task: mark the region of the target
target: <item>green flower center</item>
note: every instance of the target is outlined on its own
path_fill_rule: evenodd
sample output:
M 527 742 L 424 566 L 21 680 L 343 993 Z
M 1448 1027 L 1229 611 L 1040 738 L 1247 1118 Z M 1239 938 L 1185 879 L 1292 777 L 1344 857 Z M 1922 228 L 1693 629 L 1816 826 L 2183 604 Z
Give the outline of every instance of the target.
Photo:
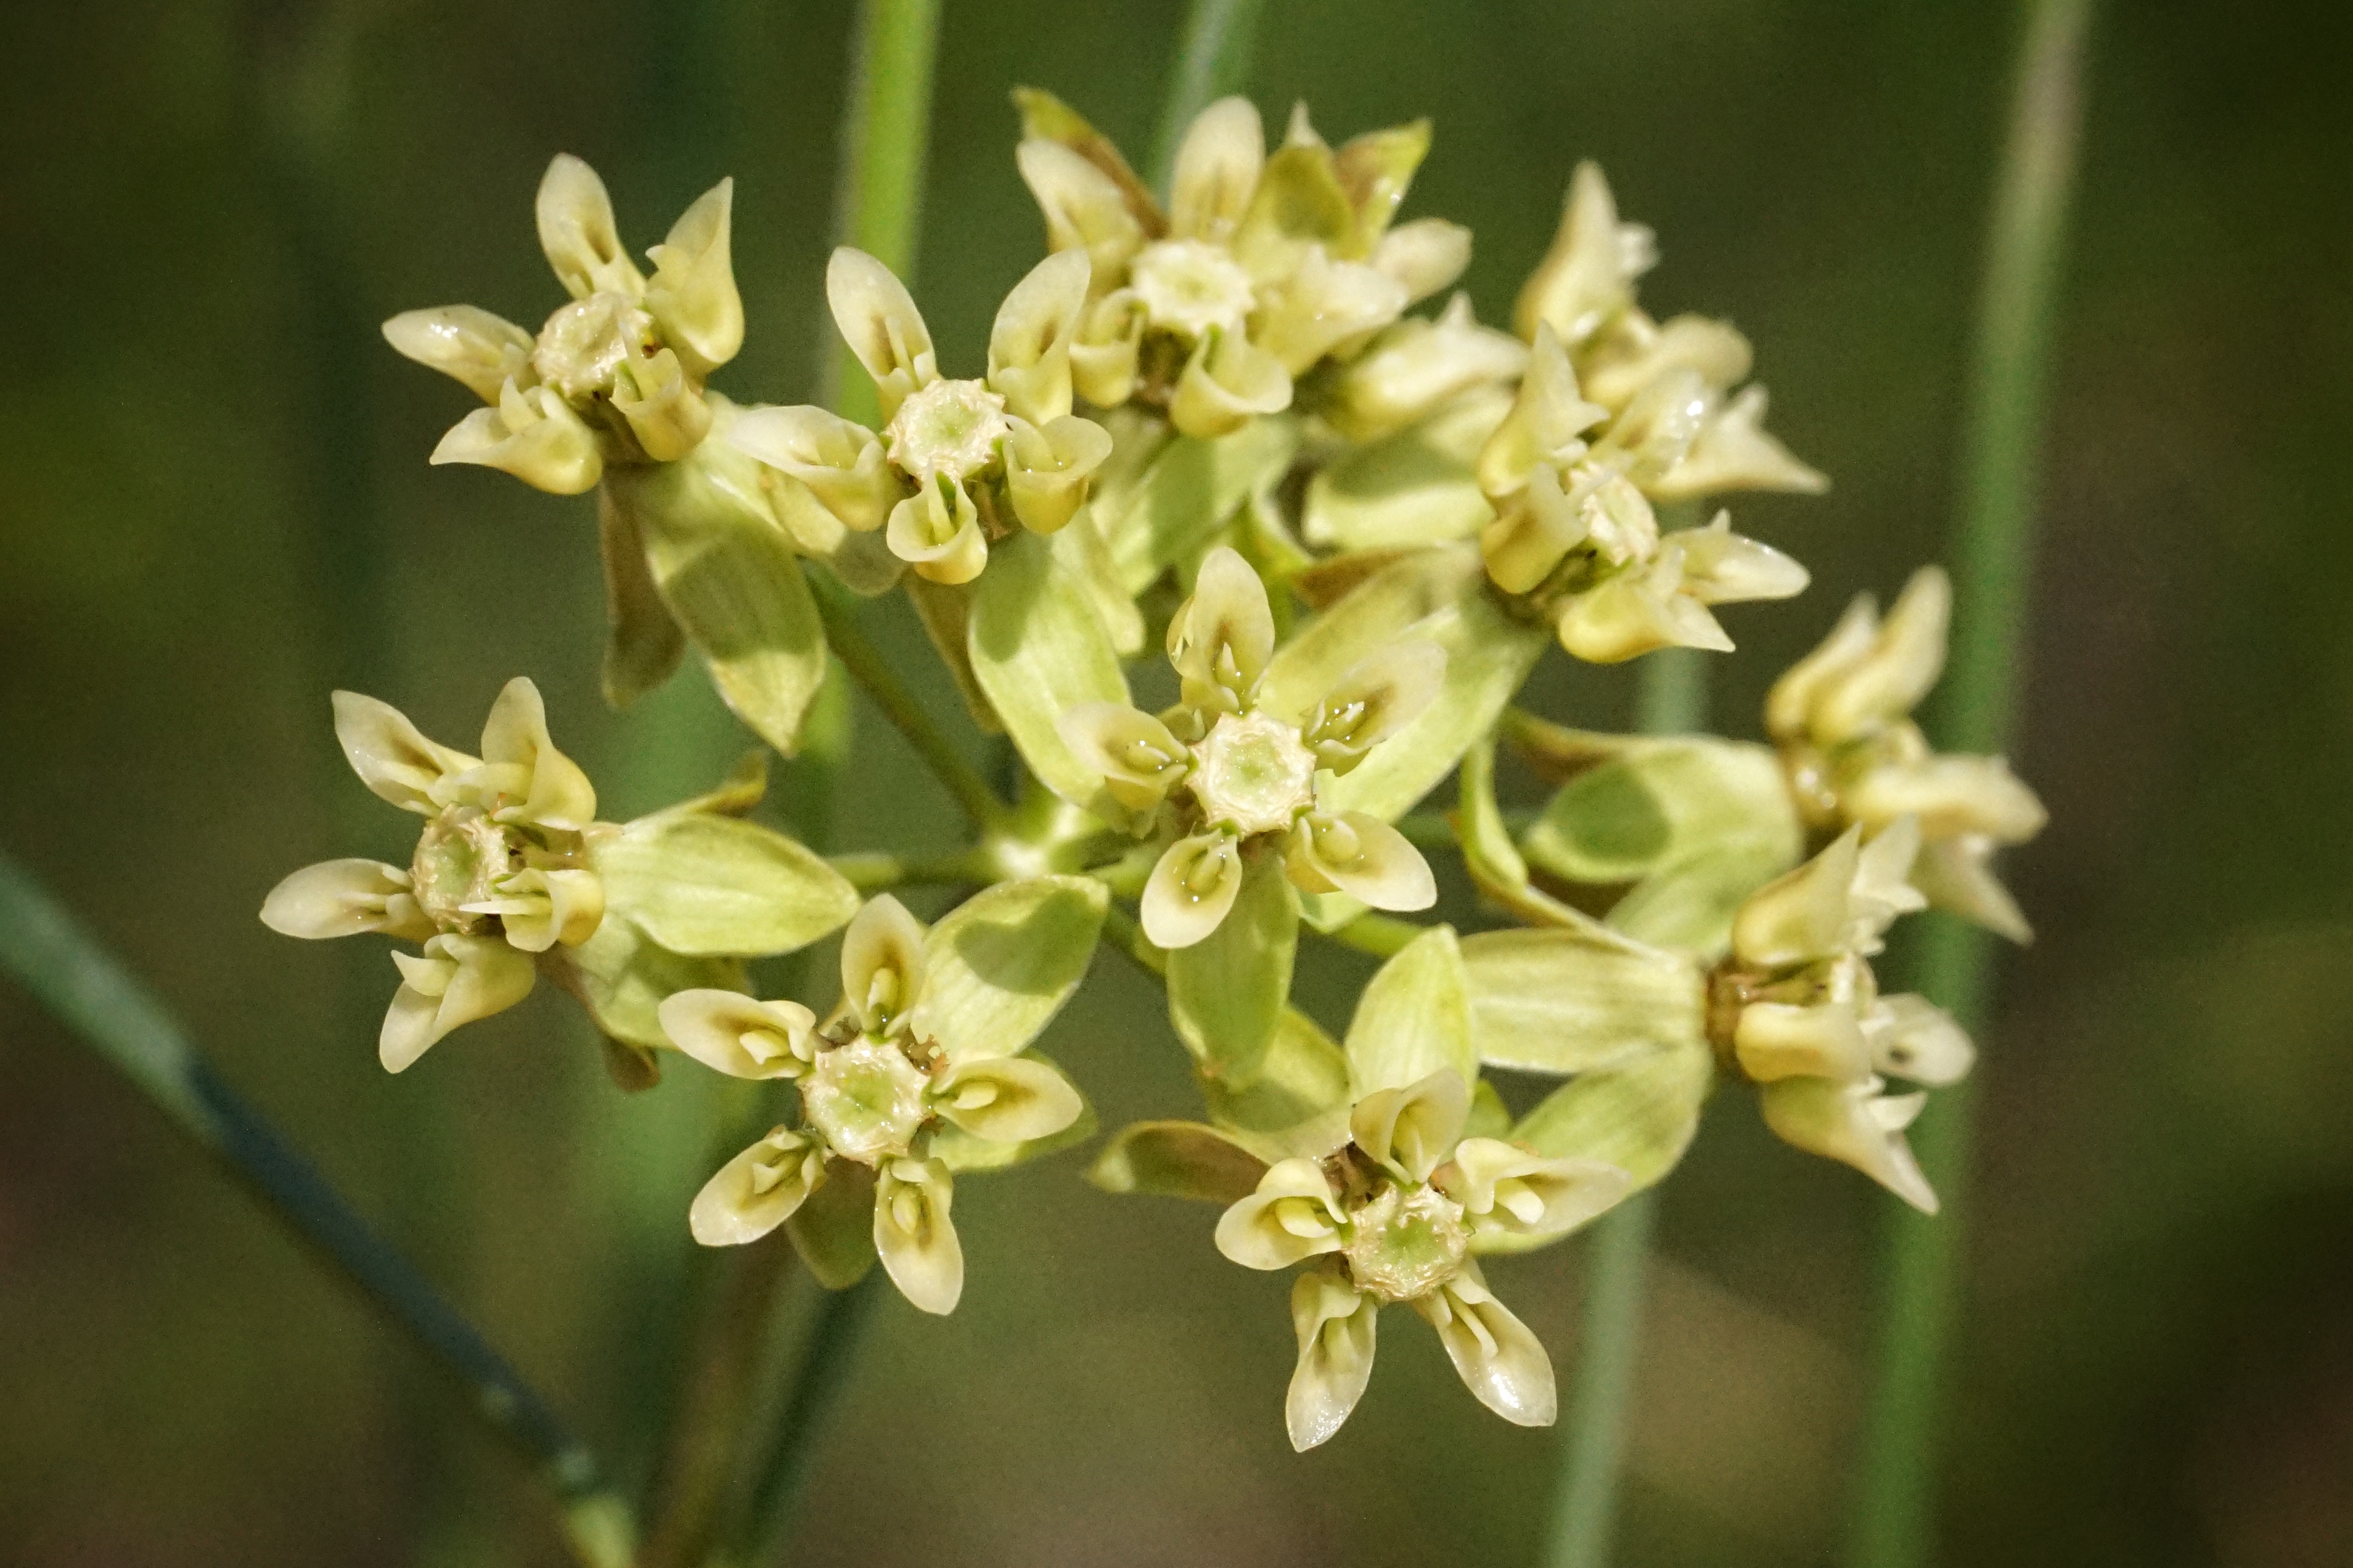
M 1469 1237 L 1461 1207 L 1431 1187 L 1419 1186 L 1408 1190 L 1388 1185 L 1355 1211 L 1345 1257 L 1356 1287 L 1388 1302 L 1401 1302 L 1424 1297 L 1457 1276 L 1467 1255 Z
M 509 830 L 494 822 L 477 806 L 450 807 L 427 826 L 419 840 L 411 868 L 413 895 L 420 908 L 442 931 L 461 934 L 480 934 L 492 917 L 466 912 L 463 906 L 496 898 L 491 883 L 522 866 L 522 846 Z
M 977 380 L 942 380 L 916 391 L 904 400 L 886 430 L 888 458 L 900 470 L 923 483 L 939 475 L 961 481 L 982 471 L 996 460 L 997 444 L 1009 433 L 1003 399 Z
M 556 310 L 540 332 L 531 363 L 541 380 L 576 405 L 612 390 L 618 367 L 655 341 L 651 317 L 623 295 L 601 291 Z
M 1302 742 L 1297 728 L 1265 714 L 1222 715 L 1196 751 L 1200 763 L 1190 781 L 1208 822 L 1228 824 L 1244 836 L 1287 829 L 1296 816 L 1313 806 L 1316 758 Z
M 1130 282 L 1154 326 L 1196 342 L 1213 330 L 1241 331 L 1255 301 L 1250 276 L 1222 247 L 1197 241 L 1164 241 L 1146 247 L 1131 263 Z
M 836 1155 L 871 1165 L 908 1152 L 913 1138 L 930 1114 L 926 1100 L 928 1079 L 894 1043 L 861 1037 L 847 1045 L 820 1051 L 800 1089 L 807 1117 Z

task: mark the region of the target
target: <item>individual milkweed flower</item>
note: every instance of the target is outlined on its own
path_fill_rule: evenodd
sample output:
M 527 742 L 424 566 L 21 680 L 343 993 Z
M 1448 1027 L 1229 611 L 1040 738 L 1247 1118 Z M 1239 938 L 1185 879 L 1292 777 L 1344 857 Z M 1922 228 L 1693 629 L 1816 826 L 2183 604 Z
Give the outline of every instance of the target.
M 1111 438 L 1099 426 L 1071 414 L 1071 343 L 1087 292 L 1088 258 L 1081 253 L 1060 254 L 1040 264 L 1008 294 L 995 319 L 985 379 L 954 380 L 941 376 L 928 329 L 903 285 L 875 258 L 848 247 L 835 251 L 828 270 L 828 300 L 839 330 L 875 384 L 886 427 L 879 433 L 812 405 L 749 410 L 727 434 L 731 444 L 806 486 L 844 528 L 862 532 L 882 528 L 891 552 L 927 580 L 954 585 L 973 580 L 987 564 L 988 543 L 1018 525 L 1043 535 L 1062 529 L 1084 501 L 1091 476 L 1111 453 Z
M 401 1072 L 453 1027 L 511 1007 L 533 988 L 536 955 L 588 942 L 604 920 L 607 890 L 589 860 L 586 836 L 595 818 L 596 798 L 588 778 L 550 741 L 542 697 L 531 680 L 519 677 L 501 689 L 482 731 L 480 758 L 432 742 L 396 710 L 372 698 L 339 690 L 333 697 L 336 734 L 353 770 L 375 795 L 428 820 L 408 867 L 357 859 L 331 860 L 291 874 L 270 891 L 260 912 L 263 922 L 282 934 L 320 939 L 373 931 L 424 945 L 421 954 L 395 953 L 403 980 L 380 1033 L 380 1058 L 388 1071 Z
M 1785 1142 L 1854 1166 L 1923 1212 L 1936 1213 L 1937 1201 L 1903 1134 L 1926 1104 L 1926 1093 L 1890 1094 L 1885 1080 L 1895 1077 L 1929 1089 L 1958 1081 L 1973 1065 L 1974 1047 L 1950 1016 L 1915 995 L 1880 996 L 1869 959 L 1881 949 L 1883 933 L 1899 914 L 1925 907 L 1926 900 L 1905 879 L 1920 845 L 1918 823 L 1904 816 L 1866 842 L 1860 826 L 1850 828 L 1817 857 L 1752 895 L 1735 919 L 1731 952 L 1711 977 L 1710 1034 L 1730 1064 L 1758 1087 L 1765 1121 Z
M 1514 405 L 1479 453 L 1477 479 L 1495 514 L 1480 539 L 1490 577 L 1506 593 L 1524 597 L 1550 619 L 1566 651 L 1592 662 L 1615 662 L 1670 645 L 1728 651 L 1733 645 L 1709 610 L 1714 604 L 1789 597 L 1804 588 L 1809 574 L 1788 556 L 1731 531 L 1722 512 L 1708 527 L 1662 532 L 1644 484 L 1667 470 L 1687 440 L 1704 400 L 1684 375 L 1662 376 L 1618 417 L 1582 395 L 1577 373 L 1550 322 L 1539 322 Z
M 385 336 L 399 353 L 464 383 L 487 404 L 451 429 L 434 450 L 433 463 L 478 463 L 507 471 L 543 490 L 573 495 L 595 488 L 607 463 L 668 462 L 685 457 L 710 431 L 713 410 L 702 389 L 711 372 L 734 356 L 743 342 L 744 317 L 731 259 L 732 181 L 723 180 L 690 206 L 649 255 L 654 270 L 643 273 L 621 245 L 607 187 L 586 162 L 564 153 L 552 162 L 537 193 L 537 221 L 542 247 L 573 301 L 557 310 L 535 335 L 476 307 L 459 305 L 406 311 L 384 323 Z
M 1071 353 L 1080 395 L 1105 408 L 1134 400 L 1161 410 L 1181 434 L 1213 437 L 1292 406 L 1302 377 L 1319 364 L 1349 359 L 1414 302 L 1445 289 L 1468 264 L 1471 236 L 1461 226 L 1429 218 L 1392 228 L 1391 222 L 1430 142 L 1427 121 L 1368 133 L 1333 150 L 1296 110 L 1282 146 L 1269 153 L 1257 109 L 1238 96 L 1214 102 L 1193 121 L 1178 150 L 1166 212 L 1110 142 L 1067 106 L 1042 91 L 1017 91 L 1025 126 L 1017 163 L 1043 213 L 1054 251 L 1084 250 L 1092 265 L 1092 295 Z
M 1768 694 L 1765 720 L 1804 818 L 1818 832 L 1838 832 L 1853 824 L 1874 835 L 1902 816 L 1917 821 L 1922 845 L 1910 876 L 1929 900 L 2018 942 L 2031 937 L 2024 914 L 1989 867 L 1997 847 L 2031 841 L 2048 820 L 2040 798 L 1999 757 L 1936 754 L 1911 714 L 1943 672 L 1952 592 L 1944 572 L 1929 566 L 1915 574 L 1883 622 L 1870 595 L 1857 597 L 1821 645 L 1782 676 Z
M 1281 847 L 1285 872 L 1308 893 L 1345 892 L 1377 909 L 1415 910 L 1435 901 L 1435 883 L 1425 859 L 1393 826 L 1369 813 L 1324 811 L 1318 805 L 1318 776 L 1345 774 L 1421 712 L 1440 689 L 1447 656 L 1435 644 L 1408 640 L 1380 650 L 1348 668 L 1304 717 L 1295 720 L 1261 708 L 1255 701 L 1274 648 L 1275 632 L 1266 590 L 1255 571 L 1231 548 L 1220 546 L 1204 558 L 1193 594 L 1170 623 L 1166 648 L 1180 682 L 1180 703 L 1158 718 L 1114 702 L 1083 703 L 1064 714 L 1060 727 L 1067 745 L 1102 772 L 1109 793 L 1123 805 L 1147 817 L 1171 804 L 1178 835 L 1160 856 L 1143 894 L 1140 915 L 1147 936 L 1163 949 L 1187 948 L 1210 936 L 1233 907 L 1244 878 L 1245 858 Z
M 1018 1000 L 948 943 L 928 952 L 925 930 L 888 894 L 866 902 L 846 930 L 841 957 L 842 1006 L 825 1026 L 805 1005 L 711 988 L 680 992 L 661 1003 L 661 1024 L 678 1047 L 710 1067 L 740 1079 L 786 1081 L 796 1089 L 796 1113 L 720 1169 L 696 1196 L 688 1217 L 694 1238 L 707 1247 L 751 1243 L 791 1220 L 829 1185 L 859 1205 L 870 1192 L 871 1248 L 902 1294 L 922 1310 L 944 1314 L 955 1309 L 964 1280 L 963 1254 L 951 1216 L 955 1169 L 999 1165 L 1076 1126 L 1086 1110 L 1081 1095 L 1055 1068 L 1020 1055 L 1083 971 L 1102 914 L 1102 893 L 1051 877 L 981 894 L 979 918 L 1022 935 Z M 1060 954 L 1052 975 L 1036 968 L 1039 948 Z M 796 1244 L 822 1253 L 824 1245 L 796 1228 Z M 958 969 L 947 982 L 934 972 L 945 963 Z

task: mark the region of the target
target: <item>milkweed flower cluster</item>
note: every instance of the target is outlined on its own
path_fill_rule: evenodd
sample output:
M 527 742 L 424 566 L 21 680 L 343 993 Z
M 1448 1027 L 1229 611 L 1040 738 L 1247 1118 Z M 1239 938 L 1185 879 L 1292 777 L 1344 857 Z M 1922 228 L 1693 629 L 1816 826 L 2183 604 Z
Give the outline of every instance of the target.
M 1825 483 L 1767 431 L 1749 342 L 1719 320 L 1650 314 L 1636 292 L 1657 247 L 1587 164 L 1504 331 L 1446 291 L 1470 259 L 1467 228 L 1401 212 L 1431 134 L 1422 121 L 1327 144 L 1301 110 L 1271 149 L 1255 107 L 1233 98 L 1200 113 L 1159 194 L 1069 104 L 1025 89 L 1014 163 L 1042 214 L 1044 255 L 1004 296 L 977 377 L 948 375 L 910 289 L 871 255 L 836 251 L 825 284 L 834 324 L 874 384 L 877 425 L 810 405 L 735 404 L 708 384 L 744 341 L 723 180 L 638 266 L 593 171 L 560 156 L 540 188 L 538 231 L 569 300 L 535 335 L 468 306 L 404 313 L 385 334 L 480 397 L 434 458 L 490 465 L 559 495 L 595 489 L 609 615 L 602 687 L 618 707 L 670 679 L 690 647 L 752 733 L 789 759 L 839 647 L 862 679 L 879 679 L 851 603 L 902 592 L 977 726 L 1008 736 L 1023 774 L 1012 801 L 957 771 L 888 680 L 882 702 L 967 808 L 971 841 L 944 859 L 823 854 L 760 822 L 765 750 L 705 795 L 623 824 L 600 821 L 588 777 L 554 746 L 537 688 L 510 681 L 471 755 L 438 744 L 380 700 L 337 693 L 335 732 L 364 784 L 426 824 L 406 864 L 337 859 L 293 874 L 266 899 L 265 922 L 303 938 L 375 932 L 408 945 L 379 1052 L 399 1072 L 459 1026 L 519 1004 L 543 975 L 584 1006 L 625 1087 L 648 1088 L 678 1058 L 761 1088 L 765 1132 L 712 1173 L 681 1222 L 707 1247 L 792 1247 L 824 1284 L 845 1288 L 877 1264 L 922 1311 L 949 1313 L 965 1284 L 955 1186 L 1095 1136 L 1086 1097 L 1033 1047 L 1109 945 L 1156 975 L 1199 1089 L 1198 1111 L 1113 1131 L 1087 1168 L 1099 1188 L 1217 1205 L 1199 1241 L 1249 1269 L 1294 1272 L 1288 1435 L 1300 1449 L 1330 1441 L 1367 1390 L 1381 1308 L 1403 1305 L 1430 1323 L 1472 1395 L 1517 1425 L 1554 1419 L 1553 1365 L 1487 1280 L 1673 1171 L 1719 1086 L 1751 1090 L 1774 1132 L 1934 1211 L 1905 1130 L 1975 1056 L 1960 1026 L 1920 996 L 1883 994 L 1872 963 L 1893 921 L 1933 902 L 2022 941 L 2027 923 L 1989 862 L 2043 826 L 2042 805 L 2000 759 L 1940 755 L 1912 714 L 1941 672 L 1950 590 L 1930 567 L 1881 616 L 1866 596 L 1769 693 L 1763 742 L 1582 730 L 1515 705 L 1546 650 L 1608 665 L 1671 647 L 1731 651 L 1718 606 L 1797 595 L 1806 569 L 1699 502 Z M 1330 937 L 1384 955 L 1336 1038 L 1291 998 L 1299 942 Z M 755 992 L 744 964 L 840 933 L 839 1000 Z M 1531 818 L 1508 819 L 1493 795 L 1501 752 L 1554 787 Z M 1437 844 L 1468 876 L 1450 922 L 1395 920 L 1438 905 Z M 1398 826 L 1453 777 L 1452 816 Z

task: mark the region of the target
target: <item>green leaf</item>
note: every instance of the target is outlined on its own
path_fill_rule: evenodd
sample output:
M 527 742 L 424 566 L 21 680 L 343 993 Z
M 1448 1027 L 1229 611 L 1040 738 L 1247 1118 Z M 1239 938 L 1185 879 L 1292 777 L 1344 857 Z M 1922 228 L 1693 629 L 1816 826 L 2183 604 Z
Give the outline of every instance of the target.
M 607 703 L 619 710 L 667 681 L 682 658 L 685 637 L 661 598 L 648 563 L 644 542 L 632 514 L 614 502 L 610 489 L 600 489 L 598 497 L 599 539 L 607 605 L 607 641 L 602 668 L 602 689 Z
M 744 990 L 747 984 L 742 962 L 734 958 L 683 955 L 659 946 L 627 920 L 608 913 L 593 936 L 576 948 L 554 950 L 548 961 L 556 963 L 555 977 L 582 1002 L 601 1032 L 628 1046 L 661 1049 L 671 1047 L 655 1013 L 661 1000 L 679 991 L 702 988 Z
M 1609 923 L 1649 942 L 1705 953 L 1720 952 L 1728 942 L 1732 918 L 1746 897 L 1803 858 L 1804 830 L 1778 759 L 1769 747 L 1700 738 L 1677 738 L 1630 745 L 1613 759 L 1584 771 L 1558 791 L 1523 837 L 1521 847 L 1534 865 L 1564 880 L 1593 886 L 1632 885 L 1610 913 Z
M 1029 1047 L 1068 1000 L 1088 973 L 1109 900 L 1102 883 L 1087 878 L 1050 876 L 994 885 L 958 907 L 933 926 L 925 939 L 927 979 L 913 1021 L 917 1034 L 938 1044 L 952 1061 L 1013 1055 Z
M 982 1139 L 944 1120 L 934 1125 L 929 1152 L 958 1174 L 1002 1170 L 1073 1147 L 1094 1137 L 1101 1126 L 1094 1107 L 1081 1090 L 1082 1113 L 1070 1126 L 1044 1137 L 1012 1142 Z M 1040 1053 L 1031 1053 L 1032 1060 L 1048 1061 Z M 1062 1074 L 1076 1088 L 1076 1081 Z
M 1706 1047 L 1705 980 L 1692 960 L 1598 931 L 1541 928 L 1479 933 L 1461 942 L 1476 1054 L 1493 1066 L 1554 1074 L 1577 1073 L 1609 1066 L 1657 1049 Z
M 1159 442 L 1134 478 L 1125 482 L 1108 481 L 1099 487 L 1092 508 L 1127 594 L 1138 594 L 1170 566 L 1198 552 L 1251 495 L 1277 481 L 1289 467 L 1299 444 L 1297 424 L 1287 417 L 1259 416 L 1240 430 L 1213 439 L 1176 437 Z M 1155 432 L 1133 426 L 1119 430 L 1133 442 L 1149 442 Z
M 1208 938 L 1167 954 L 1167 986 L 1172 1024 L 1206 1077 L 1245 1086 L 1260 1073 L 1287 1004 L 1296 948 L 1299 910 L 1297 897 L 1277 855 L 1245 855 L 1242 883 L 1231 910 Z
M 605 880 L 608 923 L 618 918 L 634 924 L 654 941 L 678 953 L 764 955 L 793 952 L 839 928 L 855 913 L 860 900 L 853 886 L 821 858 L 775 830 L 733 817 L 697 813 L 649 816 L 591 844 L 592 863 Z
M 1089 1181 L 1104 1192 L 1171 1196 L 1229 1205 L 1252 1192 L 1269 1164 L 1222 1131 L 1197 1122 L 1163 1121 L 1131 1124 L 1115 1134 L 1087 1173 Z
M 1715 1058 L 1705 1044 L 1660 1047 L 1607 1068 L 1580 1075 L 1539 1102 L 1514 1129 L 1511 1138 L 1550 1158 L 1595 1158 L 1627 1171 L 1636 1191 L 1653 1184 L 1673 1168 L 1691 1142 L 1716 1074 Z
M 1431 545 L 1473 537 L 1494 515 L 1475 478 L 1475 462 L 1480 447 L 1511 409 L 1512 395 L 1500 388 L 1484 388 L 1459 399 L 1421 423 L 1374 442 L 1350 447 L 1315 474 L 1307 489 L 1300 525 L 1308 542 L 1325 550 L 1366 550 Z
M 786 1229 L 795 1248 L 812 1275 L 828 1289 L 845 1289 L 861 1280 L 877 1261 L 873 1242 L 874 1174 L 868 1167 L 835 1159 L 828 1163 L 825 1179 L 786 1222 Z
M 1065 573 L 1085 591 L 1116 652 L 1124 658 L 1134 658 L 1144 651 L 1146 637 L 1144 618 L 1133 594 L 1124 586 L 1118 569 L 1090 505 L 1083 508 L 1062 528 L 1050 536 L 1052 552 Z
M 1115 649 L 1086 594 L 1058 563 L 1047 540 L 1021 532 L 994 546 L 988 566 L 973 588 L 967 645 L 975 678 L 1032 772 L 1056 795 L 1119 826 L 1130 816 L 1105 791 L 1102 773 L 1070 750 L 1057 728 L 1061 715 L 1082 702 L 1128 702 L 1128 691 Z
M 1345 1042 L 1354 1100 L 1382 1089 L 1404 1088 L 1443 1068 L 1457 1071 L 1467 1088 L 1478 1080 L 1478 1063 L 1473 1047 L 1467 980 L 1461 948 L 1452 928 L 1440 924 L 1419 937 L 1381 965 L 1361 994 Z
M 706 440 L 681 461 L 607 470 L 605 487 L 616 508 L 630 516 L 644 543 L 650 574 L 664 604 L 709 666 L 714 685 L 731 710 L 761 737 L 786 755 L 793 754 L 803 719 L 826 675 L 827 650 L 818 612 L 787 536 L 767 507 L 754 461 L 715 440 Z
M 1210 1119 L 1221 1128 L 1240 1135 L 1278 1134 L 1316 1118 L 1336 1113 L 1342 1121 L 1338 1142 L 1345 1141 L 1345 1119 L 1351 1102 L 1346 1059 L 1339 1046 L 1304 1014 L 1288 1006 L 1282 1011 L 1257 1073 L 1244 1084 L 1201 1074 L 1198 1081 Z

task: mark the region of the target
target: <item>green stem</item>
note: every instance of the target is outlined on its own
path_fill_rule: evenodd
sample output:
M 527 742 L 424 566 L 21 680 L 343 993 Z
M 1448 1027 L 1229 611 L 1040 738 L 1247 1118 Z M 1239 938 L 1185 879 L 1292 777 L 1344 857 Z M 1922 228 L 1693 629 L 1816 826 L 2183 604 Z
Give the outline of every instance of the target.
M 906 686 L 890 662 L 867 637 L 845 595 L 822 584 L 817 597 L 831 649 L 971 820 L 986 831 L 1003 827 L 1010 809 Z
M 983 847 L 976 846 L 944 855 L 925 857 L 907 857 L 886 851 L 849 853 L 829 857 L 829 863 L 860 892 L 868 895 L 910 886 L 953 886 L 982 884 L 995 879 L 995 865 Z
M 1331 931 L 1321 931 L 1312 925 L 1303 928 L 1338 943 L 1382 957 L 1392 956 L 1432 928 L 1379 913 L 1366 913 Z
M 1548 1568 L 1605 1568 L 1610 1558 L 1625 1426 L 1641 1332 L 1642 1300 L 1657 1202 L 1654 1191 L 1642 1192 L 1624 1201 L 1592 1226 L 1578 1367 L 1572 1384 L 1562 1439 L 1562 1469 L 1554 1500 L 1546 1561 Z M 1706 723 L 1708 656 L 1697 649 L 1668 648 L 1648 655 L 1638 668 L 1636 726 L 1645 733 L 1667 734 L 1694 731 Z
M 1191 121 L 1213 100 L 1241 90 L 1249 76 L 1262 0 L 1192 0 L 1164 102 L 1151 167 L 1151 183 L 1157 191 L 1167 193 L 1177 153 Z
M 634 1552 L 634 1525 L 628 1506 L 605 1485 L 599 1463 L 544 1400 L 423 1278 L 377 1237 L 299 1151 L 214 1072 L 157 1000 L 109 954 L 14 860 L 0 854 L 0 966 L 161 1110 L 179 1131 L 210 1153 L 418 1346 L 463 1391 L 474 1411 L 533 1463 L 557 1498 L 565 1537 L 583 1568 L 628 1568 Z
M 821 1428 L 850 1366 L 857 1343 L 881 1289 L 876 1271 L 846 1290 L 826 1292 L 777 1423 L 781 1436 L 754 1486 L 748 1512 L 750 1553 L 713 1559 L 710 1568 L 746 1568 L 784 1563 L 800 1497 L 816 1451 L 813 1438 Z
M 1950 659 L 1932 726 L 1946 751 L 2001 752 L 2010 734 L 2032 552 L 2036 483 L 2068 207 L 2075 178 L 2092 0 L 2031 0 L 2017 68 L 2006 147 L 1991 215 L 1964 436 L 1961 495 L 1954 552 L 1957 587 Z M 1892 1208 L 1874 1384 L 1864 1425 L 1861 1478 L 1847 1560 L 1857 1568 L 1915 1568 L 1932 1560 L 1934 1473 L 1962 1247 L 1974 1106 L 1970 1084 L 1942 1090 L 1911 1142 L 1943 1205 L 1936 1220 Z M 1990 940 L 1980 928 L 1941 915 L 1925 928 L 1917 952 L 1919 990 L 1949 1009 L 1982 1044 L 1994 977 Z

